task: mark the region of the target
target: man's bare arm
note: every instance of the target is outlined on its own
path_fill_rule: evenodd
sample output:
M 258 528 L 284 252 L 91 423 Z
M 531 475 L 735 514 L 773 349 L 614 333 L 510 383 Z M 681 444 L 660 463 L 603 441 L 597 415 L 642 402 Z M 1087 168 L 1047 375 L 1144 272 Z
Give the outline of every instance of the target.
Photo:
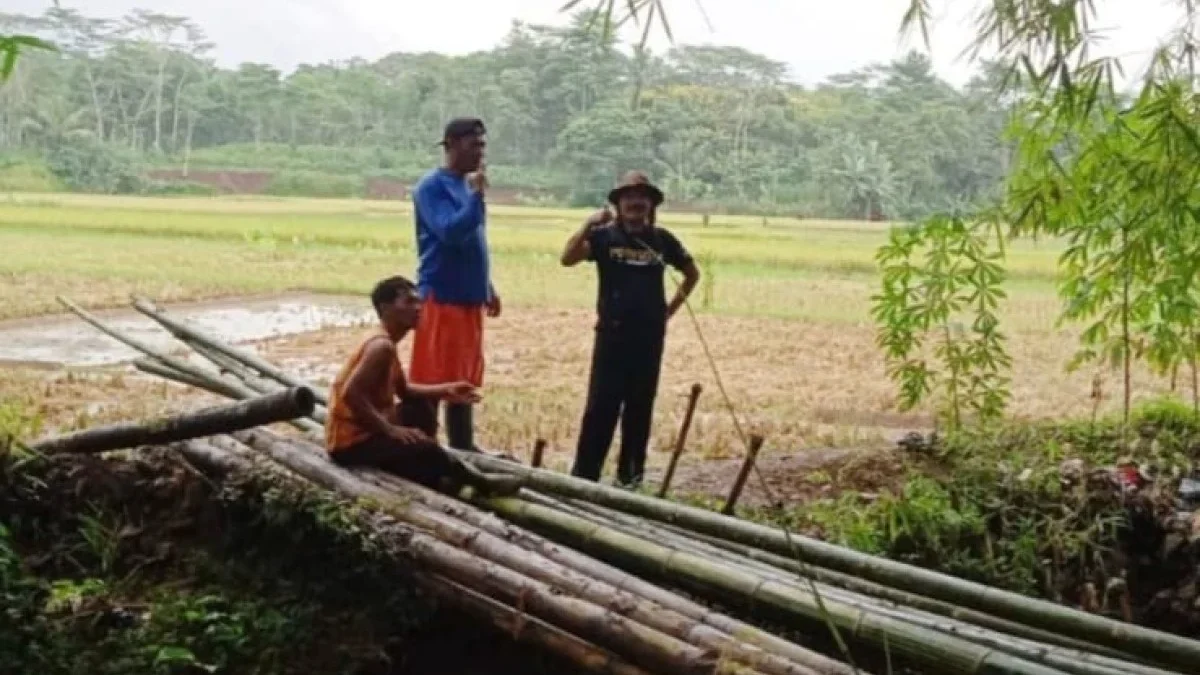
M 668 306 L 667 313 L 669 317 L 673 316 L 683 305 L 694 289 L 700 278 L 701 274 L 699 269 L 693 260 L 689 260 L 684 266 L 682 271 L 684 276 L 684 279 Z
M 612 215 L 608 209 L 602 209 L 588 218 L 580 229 L 569 238 L 560 257 L 561 264 L 568 267 L 573 266 L 589 258 L 591 251 L 589 236 L 592 230 L 611 221 Z
M 441 399 L 446 395 L 446 385 L 442 384 L 430 385 L 414 384 L 410 382 L 406 384 L 405 391 L 401 393 L 402 397 L 411 397 Z
M 583 227 L 572 235 L 568 240 L 561 255 L 560 261 L 563 266 L 571 267 L 587 259 L 590 254 L 590 245 L 588 239 L 591 229 L 590 223 L 586 223 Z
M 386 340 L 378 339 L 366 346 L 363 356 L 348 379 L 344 394 L 345 401 L 358 423 L 371 433 L 395 439 L 402 428 L 395 425 L 387 418 L 387 411 L 378 410 L 372 403 L 369 392 L 377 391 L 384 386 L 389 386 L 387 382 L 396 354 L 394 346 Z

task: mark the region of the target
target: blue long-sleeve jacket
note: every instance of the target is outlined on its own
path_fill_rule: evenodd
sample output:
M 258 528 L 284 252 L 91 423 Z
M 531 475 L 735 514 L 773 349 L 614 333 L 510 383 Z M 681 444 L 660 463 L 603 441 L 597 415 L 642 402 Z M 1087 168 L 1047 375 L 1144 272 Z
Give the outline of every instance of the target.
M 470 190 L 464 177 L 442 167 L 426 173 L 414 187 L 412 194 L 418 256 L 418 290 L 423 299 L 431 293 L 441 303 L 467 305 L 482 305 L 488 301 L 491 293 L 490 266 L 486 236 L 486 206 L 482 195 Z

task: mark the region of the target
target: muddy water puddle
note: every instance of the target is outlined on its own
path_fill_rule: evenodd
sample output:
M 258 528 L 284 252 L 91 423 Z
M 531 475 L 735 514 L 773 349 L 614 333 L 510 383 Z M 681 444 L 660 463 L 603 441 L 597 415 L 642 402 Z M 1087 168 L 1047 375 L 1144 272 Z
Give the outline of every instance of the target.
M 163 306 L 172 316 L 184 320 L 225 341 L 237 344 L 336 327 L 365 324 L 373 320 L 373 314 L 360 298 L 328 296 L 288 296 Z M 46 318 L 0 323 L 0 364 L 47 366 L 94 367 L 116 364 L 140 357 L 140 353 L 105 335 L 71 314 Z M 186 351 L 185 347 L 151 319 L 130 308 L 94 313 L 106 324 L 156 348 L 171 352 Z

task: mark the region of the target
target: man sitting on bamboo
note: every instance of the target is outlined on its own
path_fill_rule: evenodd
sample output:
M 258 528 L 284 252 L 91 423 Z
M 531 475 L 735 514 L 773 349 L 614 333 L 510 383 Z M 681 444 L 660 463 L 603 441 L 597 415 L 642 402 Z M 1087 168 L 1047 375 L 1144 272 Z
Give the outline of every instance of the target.
M 328 418 L 325 430 L 327 451 L 334 462 L 344 466 L 375 466 L 431 488 L 453 491 L 466 484 L 489 494 L 512 494 L 520 487 L 517 477 L 485 473 L 455 458 L 436 442 L 436 403 L 443 400 L 452 403 L 474 403 L 480 398 L 472 384 L 464 382 L 435 385 L 416 385 L 408 382 L 397 354 L 397 345 L 418 323 L 421 301 L 414 284 L 404 277 L 396 276 L 378 282 L 370 298 L 380 321 L 380 330 L 367 337 L 348 358 L 330 389 Z

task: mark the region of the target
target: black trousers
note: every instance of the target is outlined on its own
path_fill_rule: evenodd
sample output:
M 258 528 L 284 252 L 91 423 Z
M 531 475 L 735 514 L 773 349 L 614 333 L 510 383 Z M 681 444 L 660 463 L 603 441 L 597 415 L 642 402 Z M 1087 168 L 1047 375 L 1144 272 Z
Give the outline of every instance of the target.
M 597 331 L 593 352 L 587 400 L 582 420 L 572 475 L 595 481 L 599 480 L 613 437 L 618 417 L 621 422 L 621 446 L 618 460 L 617 481 L 626 486 L 640 485 L 643 475 L 664 347 L 665 326 L 625 326 L 618 329 L 602 328 Z
M 367 466 L 381 469 L 433 489 L 441 487 L 442 479 L 452 476 L 453 466 L 447 454 L 436 442 L 437 424 L 436 401 L 417 398 L 403 400 L 397 407 L 397 418 L 401 425 L 419 429 L 429 436 L 429 441 L 410 444 L 403 443 L 388 437 L 372 436 L 351 446 L 329 453 L 333 462 L 344 467 Z

